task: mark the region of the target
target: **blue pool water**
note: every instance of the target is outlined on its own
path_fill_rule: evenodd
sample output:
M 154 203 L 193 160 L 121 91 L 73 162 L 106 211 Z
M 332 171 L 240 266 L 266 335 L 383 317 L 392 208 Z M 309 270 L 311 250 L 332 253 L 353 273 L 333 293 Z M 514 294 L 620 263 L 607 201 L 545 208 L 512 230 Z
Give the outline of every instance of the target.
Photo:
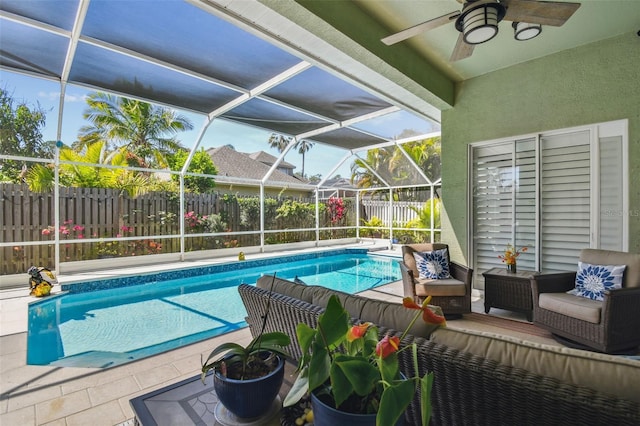
M 334 253 L 311 254 L 243 262 L 182 270 L 63 286 L 69 293 L 32 303 L 29 307 L 27 364 L 90 367 L 110 367 L 176 348 L 245 327 L 246 312 L 236 287 L 241 283 L 254 284 L 261 275 L 276 273 L 278 277 L 292 279 L 297 276 L 309 285 L 319 285 L 350 293 L 355 293 L 401 279 L 397 259 L 366 254 L 363 250 L 341 250 Z

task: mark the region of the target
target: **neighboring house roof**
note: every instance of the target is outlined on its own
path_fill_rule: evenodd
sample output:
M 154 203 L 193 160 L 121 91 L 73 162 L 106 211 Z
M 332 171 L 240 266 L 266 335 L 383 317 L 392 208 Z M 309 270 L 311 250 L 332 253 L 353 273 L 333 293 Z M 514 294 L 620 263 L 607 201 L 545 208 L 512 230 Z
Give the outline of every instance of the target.
M 350 179 L 346 178 L 333 178 L 331 179 L 327 179 L 324 184 L 324 186 L 335 187 L 354 189 L 357 189 L 357 187 L 351 183 Z
M 277 159 L 278 158 L 268 153 L 263 151 L 258 151 L 260 152 L 255 152 L 247 155 L 251 158 L 262 163 L 266 164 L 270 166 L 276 162 Z M 295 169 L 294 165 L 283 160 L 278 166 L 280 168 Z
M 211 158 L 217 169 L 219 175 L 260 180 L 266 175 L 271 166 L 253 158 L 247 153 L 239 152 L 228 146 L 221 147 L 208 149 L 207 153 Z M 298 178 L 286 174 L 276 169 L 268 180 L 269 182 L 302 183 Z

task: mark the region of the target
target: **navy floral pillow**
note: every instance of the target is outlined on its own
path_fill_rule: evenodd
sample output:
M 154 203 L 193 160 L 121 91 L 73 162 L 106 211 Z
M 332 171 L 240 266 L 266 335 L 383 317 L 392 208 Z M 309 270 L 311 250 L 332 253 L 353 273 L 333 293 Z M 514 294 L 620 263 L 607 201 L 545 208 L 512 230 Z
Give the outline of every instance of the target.
M 446 249 L 423 252 L 414 252 L 413 254 L 419 274 L 419 278 L 424 279 L 446 279 L 451 278 L 450 273 L 448 259 L 448 250 Z
M 627 265 L 595 265 L 583 262 L 579 262 L 576 278 L 576 287 L 568 293 L 595 300 L 602 301 L 604 297 L 604 291 L 607 290 L 617 289 L 622 287 L 622 278 Z

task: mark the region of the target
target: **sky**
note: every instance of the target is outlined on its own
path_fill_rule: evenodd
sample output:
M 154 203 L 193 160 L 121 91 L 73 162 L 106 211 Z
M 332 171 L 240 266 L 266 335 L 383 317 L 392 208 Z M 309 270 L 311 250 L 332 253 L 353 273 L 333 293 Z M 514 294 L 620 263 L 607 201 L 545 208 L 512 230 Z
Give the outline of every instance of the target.
M 31 107 L 38 105 L 47 113 L 46 126 L 43 130 L 44 140 L 57 140 L 57 125 L 58 121 L 60 88 L 59 83 L 0 70 L 0 86 L 11 94 L 16 104 L 24 101 Z M 231 144 L 237 151 L 250 153 L 260 151 L 264 151 L 278 157 L 278 150 L 269 148 L 268 141 L 271 132 L 256 128 L 218 120 L 209 126 L 199 146 L 206 149 Z M 68 85 L 65 96 L 63 124 L 60 140 L 68 145 L 75 141 L 80 128 L 90 123 L 81 117 L 87 106 L 85 100 L 86 96 L 93 91 L 79 86 Z M 305 164 L 305 176 L 319 175 L 325 177 L 345 155 L 345 151 L 317 143 L 306 155 Z M 193 124 L 193 130 L 178 134 L 178 138 L 185 147 L 192 149 L 204 124 L 206 117 L 200 114 L 177 110 L 179 114 L 185 115 Z M 289 152 L 285 158 L 286 161 L 296 166 L 295 172 L 302 172 L 302 156 L 296 152 Z M 349 160 L 335 172 L 343 177 L 350 177 Z

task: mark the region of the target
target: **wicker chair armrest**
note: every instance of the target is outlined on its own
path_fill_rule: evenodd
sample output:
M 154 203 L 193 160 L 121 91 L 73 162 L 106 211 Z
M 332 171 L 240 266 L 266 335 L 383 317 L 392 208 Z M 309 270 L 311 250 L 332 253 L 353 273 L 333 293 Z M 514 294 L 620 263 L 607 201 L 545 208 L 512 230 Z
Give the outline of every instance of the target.
M 454 278 L 460 281 L 464 282 L 468 290 L 470 290 L 473 274 L 473 269 L 459 264 L 454 262 L 450 262 L 449 266 L 450 270 L 450 275 Z
M 575 287 L 576 272 L 560 272 L 562 273 L 542 274 L 534 276 L 531 280 L 533 294 L 536 295 L 542 293 L 556 293 L 569 291 Z
M 640 330 L 640 316 L 636 313 L 640 312 L 640 288 L 622 288 L 605 291 L 604 296 L 602 314 L 602 321 L 609 327 L 618 331 L 623 327 L 631 332 L 636 333 Z
M 415 300 L 416 294 L 415 287 L 415 283 L 413 271 L 407 267 L 405 263 L 401 261 L 400 264 L 400 269 L 402 278 L 404 295 L 406 297 L 413 297 Z

